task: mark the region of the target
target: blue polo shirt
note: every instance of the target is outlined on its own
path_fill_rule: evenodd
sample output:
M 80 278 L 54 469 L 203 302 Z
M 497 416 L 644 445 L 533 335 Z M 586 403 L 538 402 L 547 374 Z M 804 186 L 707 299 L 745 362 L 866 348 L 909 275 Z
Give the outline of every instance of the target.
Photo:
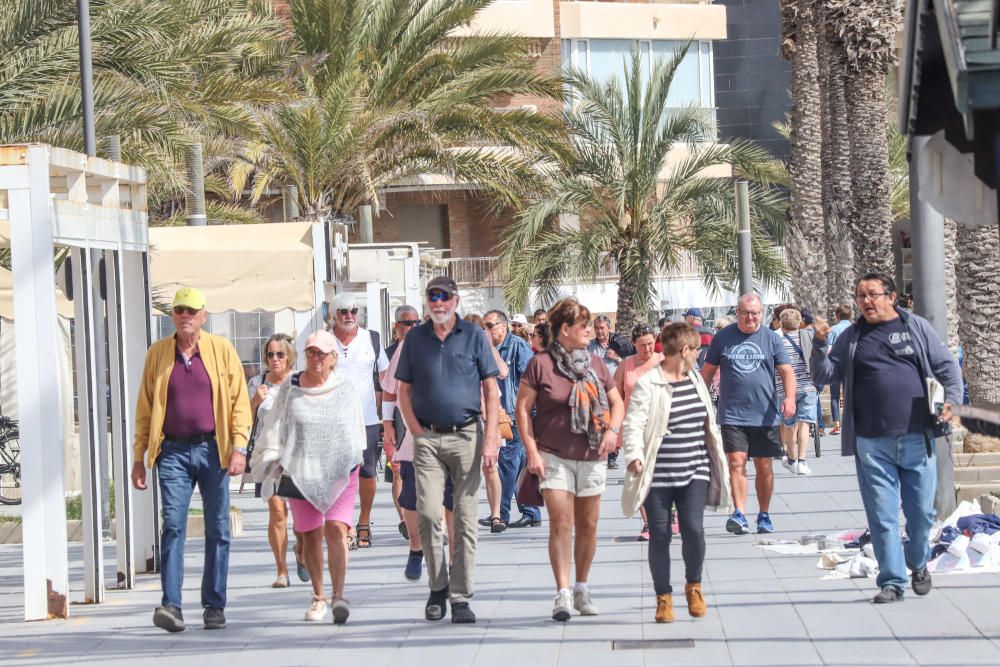
M 442 342 L 435 333 L 432 321 L 415 327 L 407 334 L 406 343 L 400 352 L 395 378 L 412 386 L 411 398 L 413 409 L 418 420 L 424 424 L 455 425 L 463 424 L 481 415 L 481 381 L 498 375 L 499 371 L 493 357 L 492 346 L 481 327 L 457 318 L 456 325 Z
M 509 372 L 506 378 L 499 380 L 501 393 L 501 406 L 509 415 L 514 416 L 517 393 L 519 388 L 521 379 L 530 360 L 534 355 L 529 344 L 521 338 L 508 332 L 505 338 L 497 348 L 500 355 L 509 368 Z

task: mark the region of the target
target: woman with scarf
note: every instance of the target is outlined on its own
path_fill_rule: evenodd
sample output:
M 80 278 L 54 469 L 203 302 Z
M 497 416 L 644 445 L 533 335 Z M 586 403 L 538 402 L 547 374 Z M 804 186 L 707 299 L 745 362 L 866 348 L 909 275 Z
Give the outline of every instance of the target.
M 303 534 L 303 552 L 313 588 L 311 604 L 305 615 L 306 621 L 323 621 L 329 606 L 324 591 L 324 564 L 323 543 L 327 545 L 332 586 L 331 608 L 334 624 L 343 624 L 349 616 L 349 602 L 343 597 L 348 555 L 347 538 L 359 485 L 359 470 L 366 444 L 364 420 L 357 389 L 346 375 L 333 373 L 337 360 L 336 343 L 331 332 L 321 331 L 310 335 L 305 344 L 306 370 L 292 375 L 286 380 L 272 408 L 264 418 L 252 458 L 253 475 L 258 481 L 279 483 L 277 493 L 288 498 L 296 532 Z
M 556 582 L 557 593 L 552 614 L 553 620 L 568 621 L 574 608 L 582 615 L 598 614 L 586 582 L 596 549 L 596 532 L 601 495 L 605 489 L 608 453 L 616 448 L 624 413 L 623 403 L 610 372 L 601 359 L 586 351 L 590 337 L 591 313 L 572 296 L 559 302 L 546 314 L 553 338 L 548 348 L 531 359 L 522 378 L 516 406 L 517 418 L 526 452 L 528 472 L 539 477 L 539 485 L 549 517 L 549 556 Z M 568 584 L 575 553 L 576 584 L 572 592 Z

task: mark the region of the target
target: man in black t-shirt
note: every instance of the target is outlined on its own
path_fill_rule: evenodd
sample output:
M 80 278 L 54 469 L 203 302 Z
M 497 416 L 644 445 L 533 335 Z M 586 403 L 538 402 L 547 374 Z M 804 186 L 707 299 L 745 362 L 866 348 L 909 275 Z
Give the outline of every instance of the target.
M 832 328 L 819 316 L 814 323 L 814 345 L 809 364 L 815 384 L 844 383 L 845 401 L 843 416 L 842 453 L 855 454 L 858 482 L 879 567 L 877 584 L 881 589 L 872 602 L 887 603 L 902 600 L 909 567 L 911 587 L 917 595 L 927 595 L 932 586 L 927 566 L 929 533 L 935 518 L 934 502 L 936 487 L 935 437 L 947 433 L 951 404 L 961 402 L 962 390 L 960 370 L 953 356 L 928 322 L 897 307 L 894 281 L 886 275 L 874 273 L 861 277 L 856 286 L 856 299 L 863 316 L 839 335 L 828 355 L 827 337 Z M 898 514 L 901 499 L 909 543 L 901 545 Z M 943 401 L 928 395 L 930 386 L 938 382 L 944 388 Z

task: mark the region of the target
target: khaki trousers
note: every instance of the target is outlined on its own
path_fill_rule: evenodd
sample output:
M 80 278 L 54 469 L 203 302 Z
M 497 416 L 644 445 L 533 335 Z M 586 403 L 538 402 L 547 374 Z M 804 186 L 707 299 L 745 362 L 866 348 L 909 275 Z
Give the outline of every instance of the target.
M 430 591 L 439 591 L 449 587 L 451 601 L 468 601 L 474 593 L 474 573 L 478 528 L 477 515 L 478 497 L 482 476 L 482 427 L 476 423 L 456 433 L 443 434 L 427 431 L 415 438 L 414 461 L 419 531 L 427 566 Z M 453 481 L 455 534 L 454 559 L 449 570 L 442 529 L 443 503 L 446 480 L 449 476 Z

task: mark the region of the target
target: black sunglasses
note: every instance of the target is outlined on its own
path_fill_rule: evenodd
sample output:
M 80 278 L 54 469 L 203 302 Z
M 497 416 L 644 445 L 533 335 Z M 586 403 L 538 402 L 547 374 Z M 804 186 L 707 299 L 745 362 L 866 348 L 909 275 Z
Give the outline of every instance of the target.
M 421 320 L 398 320 L 396 324 L 408 327 L 412 327 L 417 325 L 421 323 Z
M 443 291 L 432 291 L 428 293 L 428 299 L 432 302 L 442 301 L 446 302 L 451 300 L 453 295 L 451 293 Z
M 348 309 L 342 308 L 336 311 L 342 316 L 346 315 L 349 313 L 353 315 L 357 314 L 359 309 L 357 308 Z
M 274 358 L 283 359 L 286 357 L 286 353 L 283 351 L 268 351 L 266 354 L 267 358 Z
M 179 315 L 187 314 L 188 315 L 195 315 L 201 310 L 184 306 L 177 306 L 173 308 L 174 314 Z

